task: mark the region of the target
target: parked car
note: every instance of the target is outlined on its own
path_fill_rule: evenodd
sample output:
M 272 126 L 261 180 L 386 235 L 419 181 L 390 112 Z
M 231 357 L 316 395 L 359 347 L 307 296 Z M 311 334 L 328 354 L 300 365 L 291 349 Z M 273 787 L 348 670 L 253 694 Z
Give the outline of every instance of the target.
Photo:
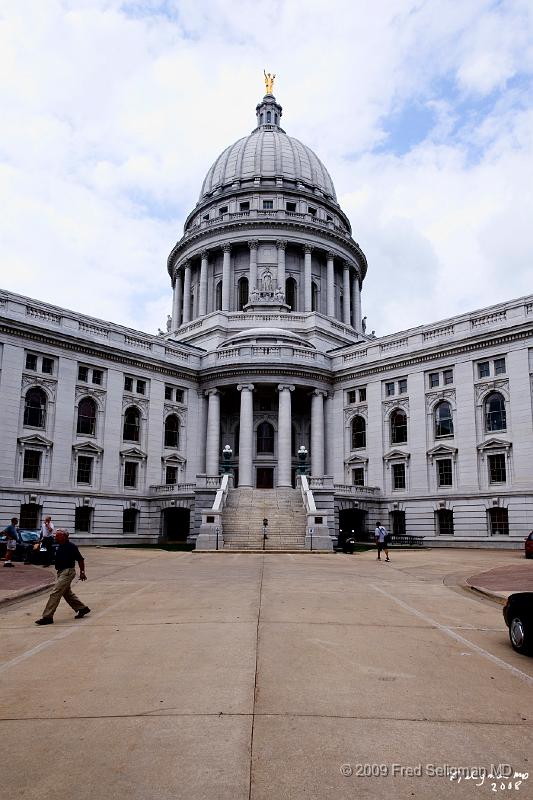
M 14 561 L 21 561 L 27 563 L 42 564 L 47 562 L 47 556 L 46 552 L 40 549 L 34 549 L 40 538 L 40 530 L 26 529 L 17 529 L 17 540 L 16 549 L 13 558 Z M 0 535 L 0 553 L 3 557 L 5 554 L 7 537 L 2 532 Z
M 525 540 L 525 558 L 533 558 L 533 530 Z
M 503 609 L 503 613 L 506 624 L 508 626 L 511 645 L 518 653 L 526 655 L 533 654 L 533 592 L 523 592 L 510 595 Z

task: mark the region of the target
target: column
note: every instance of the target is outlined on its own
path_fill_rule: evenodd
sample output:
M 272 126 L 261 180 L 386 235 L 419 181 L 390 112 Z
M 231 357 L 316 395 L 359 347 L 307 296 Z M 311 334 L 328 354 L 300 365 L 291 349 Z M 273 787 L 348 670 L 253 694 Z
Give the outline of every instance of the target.
M 294 391 L 294 385 L 280 384 L 278 387 L 279 397 L 278 420 L 278 470 L 277 483 L 278 487 L 290 487 L 291 485 L 291 392 Z
M 326 285 L 327 303 L 327 316 L 335 319 L 335 308 L 334 285 L 334 254 L 331 252 L 327 252 L 327 281 Z
M 201 255 L 200 282 L 199 291 L 199 303 L 198 312 L 199 316 L 205 316 L 207 313 L 207 282 L 208 260 L 208 255 L 207 251 L 203 251 Z
M 181 324 L 181 318 L 183 298 L 183 288 L 181 275 L 178 269 L 177 271 L 176 269 L 174 281 L 174 289 L 172 323 L 172 331 L 177 331 Z
M 277 261 L 278 265 L 277 272 L 277 283 L 285 298 L 285 288 L 286 278 L 285 259 L 286 241 L 282 240 L 278 240 L 276 243 L 277 247 Z
M 206 442 L 206 474 L 213 476 L 219 474 L 220 452 L 220 395 L 217 389 L 211 389 L 206 392 L 208 399 L 207 433 Z
M 182 323 L 186 324 L 190 322 L 191 304 L 191 269 L 190 262 L 186 262 L 184 269 L 183 301 L 183 306 Z
M 312 290 L 311 286 L 312 280 L 311 255 L 313 247 L 309 245 L 305 245 L 304 250 L 304 311 L 309 313 L 312 309 Z
M 226 243 L 222 245 L 223 253 L 222 285 L 222 311 L 229 311 L 230 303 L 230 275 L 231 243 Z
M 358 274 L 356 272 L 354 275 L 352 287 L 352 307 L 353 327 L 358 333 L 362 332 L 361 302 L 361 286 Z
M 198 454 L 197 468 L 199 473 L 205 473 L 206 469 L 206 449 L 203 445 L 206 441 L 207 433 L 206 426 L 207 420 L 206 397 L 202 391 L 197 391 L 198 401 L 198 415 L 197 413 L 198 425 L 195 439 L 194 448 L 198 450 Z
M 249 295 L 251 299 L 252 292 L 257 288 L 257 260 L 258 240 L 250 240 L 248 244 L 250 251 L 249 283 Z
M 311 411 L 311 476 L 320 478 L 324 477 L 324 397 L 326 393 L 320 390 L 314 390 L 312 394 Z
M 324 469 L 326 475 L 333 476 L 335 471 L 334 466 L 335 461 L 334 457 L 333 434 L 333 422 L 334 418 L 333 405 L 333 396 L 329 392 L 324 401 L 325 439 L 325 462 Z M 341 460 L 344 454 L 341 451 Z
M 350 304 L 350 275 L 349 264 L 345 262 L 343 272 L 343 320 L 344 324 L 349 325 L 351 324 Z
M 244 486 L 253 486 L 252 460 L 253 452 L 253 392 L 254 386 L 250 384 L 236 386 L 241 395 L 240 406 L 239 445 L 239 487 Z

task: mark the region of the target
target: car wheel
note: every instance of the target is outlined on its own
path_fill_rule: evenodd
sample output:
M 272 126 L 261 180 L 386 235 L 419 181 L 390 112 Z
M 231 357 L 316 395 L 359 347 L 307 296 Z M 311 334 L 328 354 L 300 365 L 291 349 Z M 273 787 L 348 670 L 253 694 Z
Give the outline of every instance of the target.
M 514 650 L 521 654 L 528 654 L 532 652 L 533 644 L 533 632 L 530 625 L 526 623 L 522 616 L 517 615 L 512 617 L 509 627 L 509 635 L 511 644 Z

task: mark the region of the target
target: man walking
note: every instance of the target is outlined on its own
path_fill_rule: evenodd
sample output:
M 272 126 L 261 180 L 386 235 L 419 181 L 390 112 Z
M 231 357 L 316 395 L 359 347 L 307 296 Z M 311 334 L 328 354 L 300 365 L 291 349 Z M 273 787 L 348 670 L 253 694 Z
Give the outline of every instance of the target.
M 11 523 L 3 532 L 6 536 L 6 550 L 4 562 L 4 567 L 14 567 L 12 560 L 14 554 L 15 554 L 17 542 L 17 532 L 18 518 L 12 518 Z
M 55 567 L 57 571 L 57 580 L 52 590 L 41 619 L 35 621 L 37 625 L 53 624 L 53 616 L 62 597 L 77 612 L 75 619 L 80 619 L 90 612 L 90 608 L 83 604 L 70 588 L 72 582 L 76 575 L 75 562 L 79 564 L 80 580 L 85 582 L 86 578 L 84 560 L 77 546 L 70 542 L 68 532 L 58 529 L 55 534 L 55 539 L 59 546 L 55 556 Z
M 378 551 L 377 560 L 381 560 L 381 551 L 384 550 L 386 556 L 385 561 L 390 561 L 388 551 L 388 546 L 389 536 L 388 532 L 385 527 L 381 525 L 380 521 L 377 521 L 376 525 L 375 534 L 375 538 L 377 546 Z
M 52 522 L 51 516 L 47 516 L 44 521 L 41 528 L 40 541 L 41 545 L 46 549 L 46 562 L 45 566 L 51 566 L 53 559 L 54 530 L 54 526 Z

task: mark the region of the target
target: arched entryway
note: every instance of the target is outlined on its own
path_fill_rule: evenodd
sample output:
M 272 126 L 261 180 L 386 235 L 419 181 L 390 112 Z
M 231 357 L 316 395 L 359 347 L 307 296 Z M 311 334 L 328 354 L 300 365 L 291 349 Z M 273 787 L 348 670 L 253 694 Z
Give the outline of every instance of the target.
M 190 509 L 179 507 L 170 507 L 162 510 L 162 539 L 167 542 L 186 542 L 190 529 Z

